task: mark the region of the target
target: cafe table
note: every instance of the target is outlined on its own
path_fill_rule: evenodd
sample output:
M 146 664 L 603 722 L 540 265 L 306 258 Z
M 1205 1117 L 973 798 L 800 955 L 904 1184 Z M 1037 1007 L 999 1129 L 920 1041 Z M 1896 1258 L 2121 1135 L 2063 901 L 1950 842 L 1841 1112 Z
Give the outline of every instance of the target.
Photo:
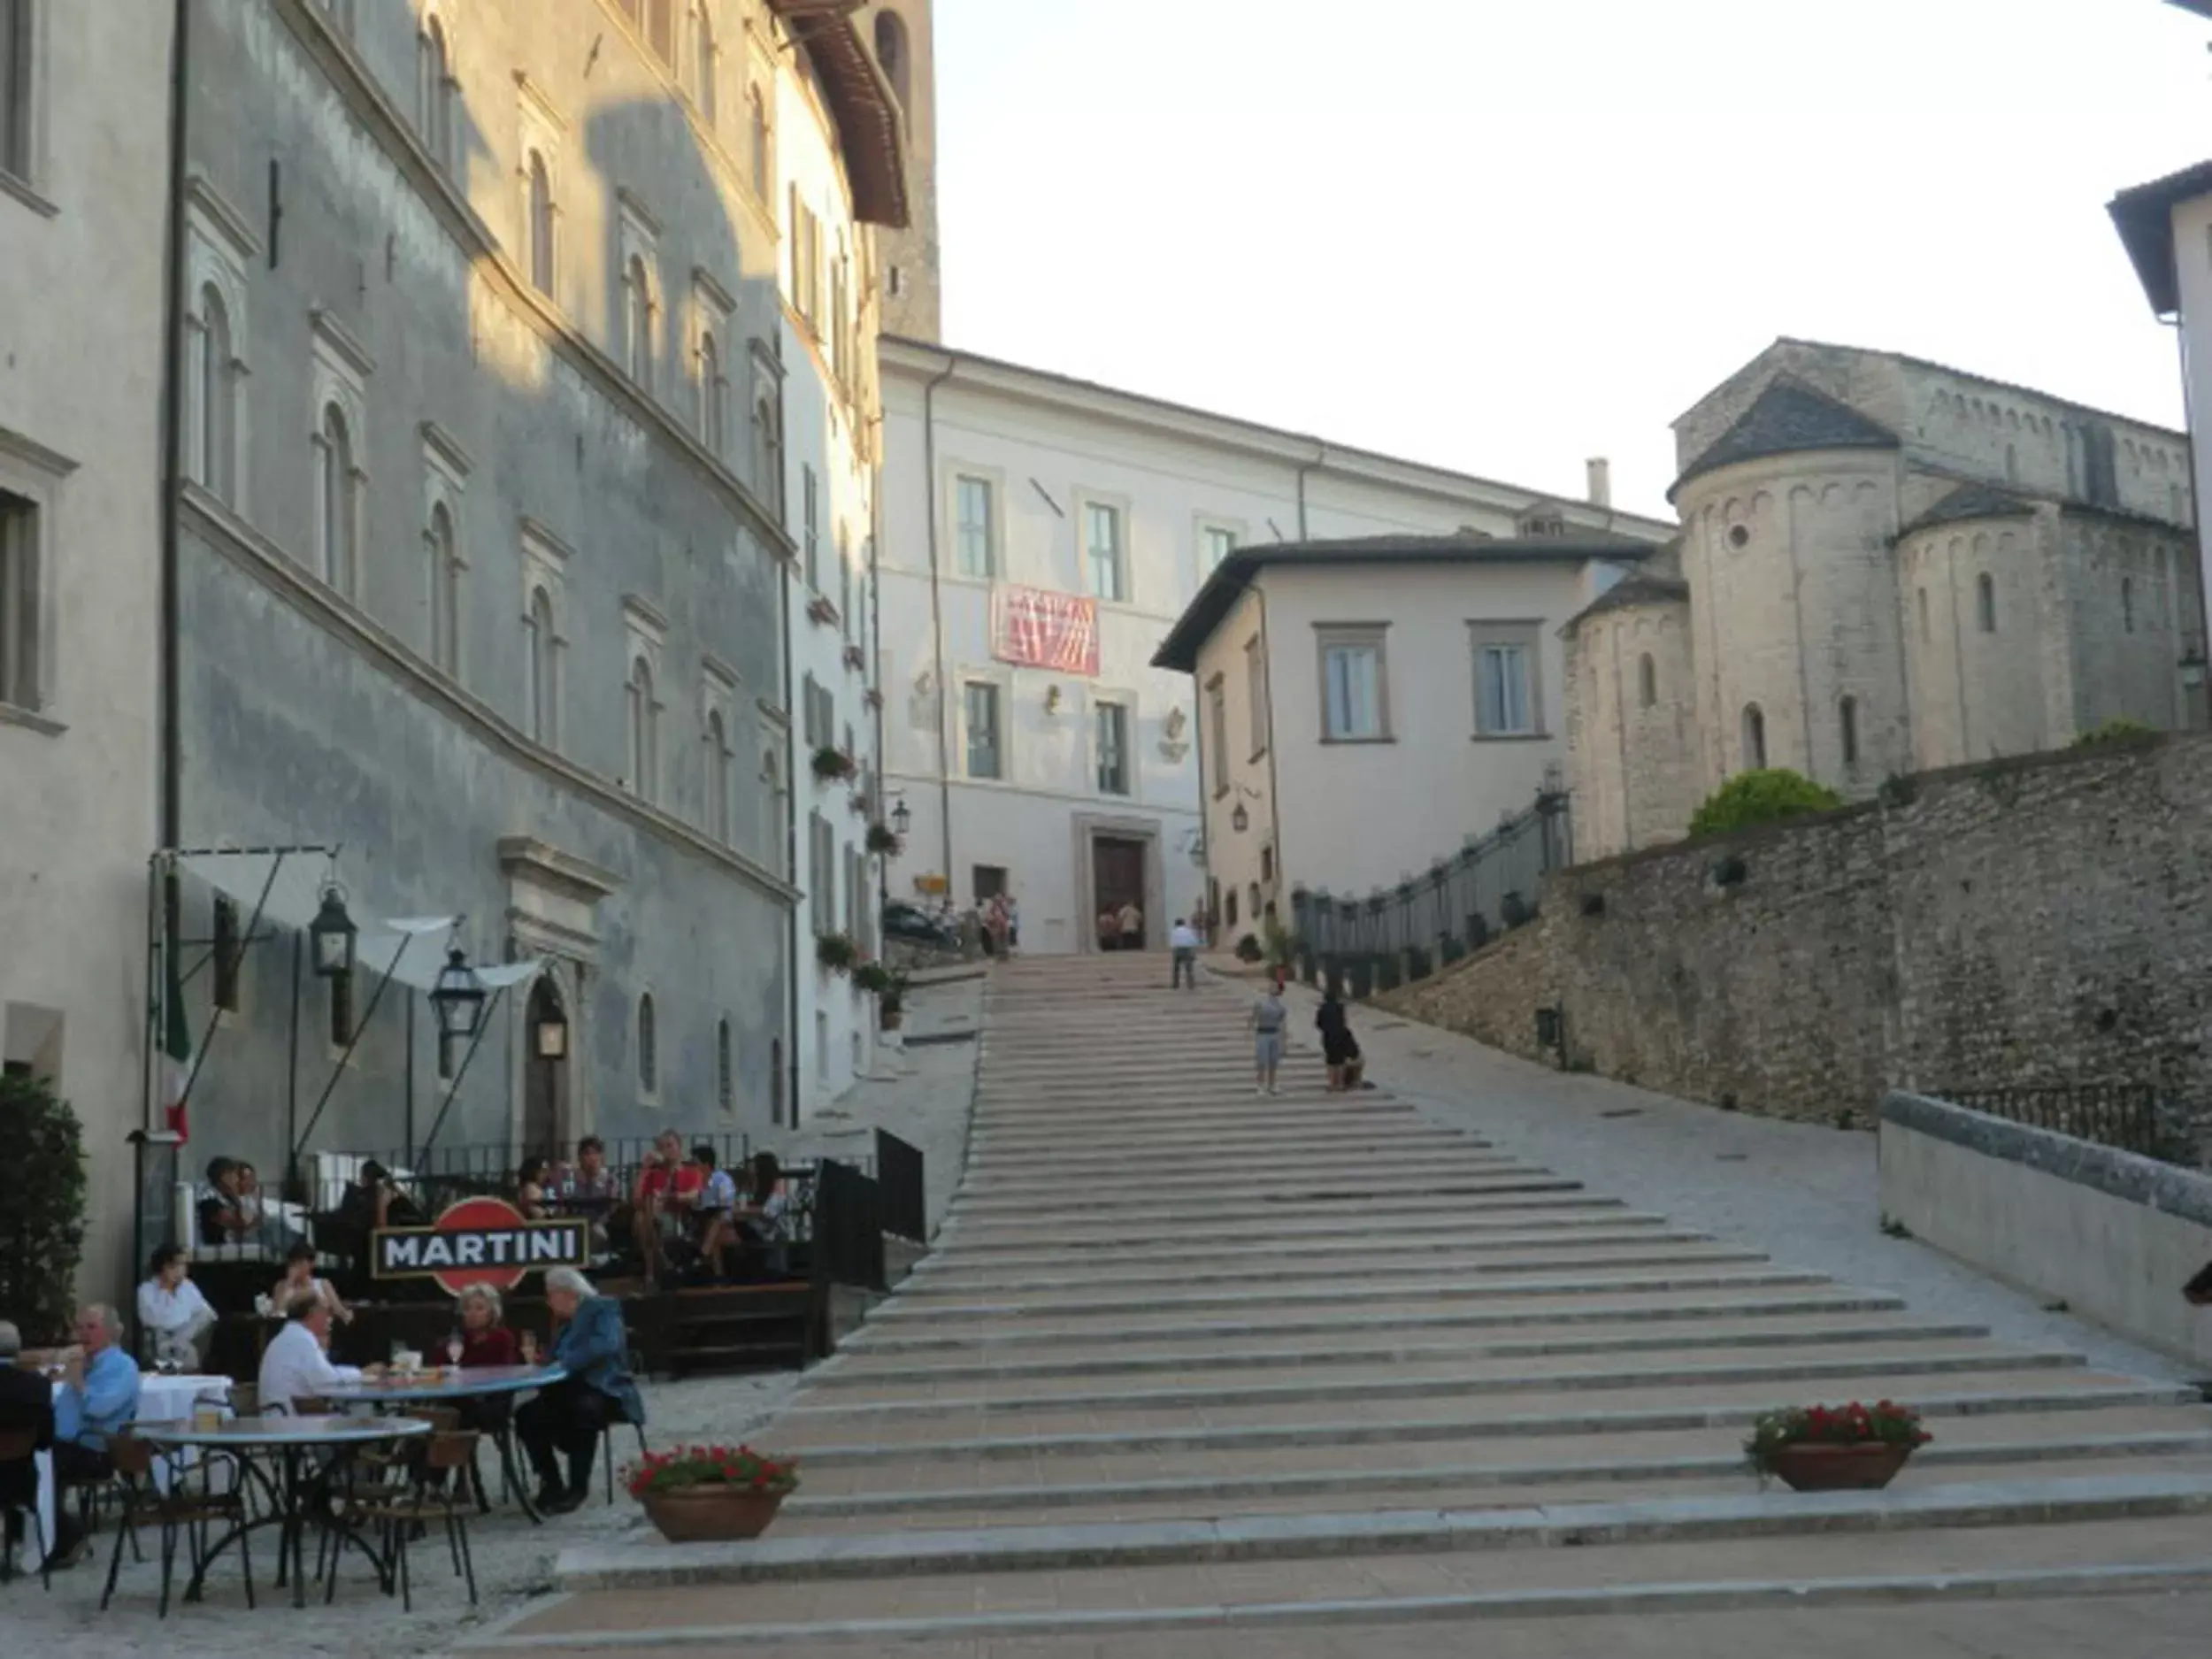
M 214 1409 L 227 1417 L 233 1384 L 229 1377 L 144 1372 L 141 1375 L 139 1397 L 133 1426 L 134 1432 L 142 1433 L 152 1425 L 188 1421 L 201 1409 Z M 35 1454 L 37 1516 L 49 1548 L 55 1538 L 56 1497 L 51 1452 Z M 156 1461 L 153 1473 L 157 1489 L 166 1492 L 173 1468 L 189 1463 L 189 1454 Z M 58 1379 L 52 1384 L 55 1398 L 59 1399 L 64 1385 Z
M 381 1410 L 403 1410 L 411 1406 L 517 1395 L 565 1381 L 569 1372 L 559 1364 L 472 1367 L 446 1367 L 325 1386 L 320 1395 L 333 1404 L 365 1404 Z M 500 1451 L 503 1480 L 534 1524 L 541 1520 L 531 1499 L 529 1484 L 517 1463 L 511 1412 L 490 1432 Z M 474 1482 L 480 1509 L 488 1507 L 480 1479 Z
M 426 1420 L 393 1417 L 274 1415 L 237 1418 L 204 1427 L 191 1424 L 146 1425 L 140 1436 L 165 1451 L 186 1448 L 231 1453 L 244 1465 L 258 1455 L 276 1464 L 276 1476 L 267 1483 L 275 1501 L 275 1512 L 257 1517 L 247 1515 L 203 1554 L 183 1599 L 198 1601 L 209 1566 L 227 1548 L 263 1527 L 280 1527 L 279 1583 L 289 1573 L 295 1608 L 305 1606 L 304 1533 L 311 1524 L 322 1530 L 334 1553 L 353 1543 L 376 1568 L 380 1588 L 388 1585 L 389 1567 L 376 1543 L 350 1525 L 327 1503 L 328 1479 L 323 1454 L 330 1454 L 329 1470 L 365 1447 L 429 1435 L 433 1425 Z M 336 1566 L 334 1556 L 331 1567 L 334 1594 Z

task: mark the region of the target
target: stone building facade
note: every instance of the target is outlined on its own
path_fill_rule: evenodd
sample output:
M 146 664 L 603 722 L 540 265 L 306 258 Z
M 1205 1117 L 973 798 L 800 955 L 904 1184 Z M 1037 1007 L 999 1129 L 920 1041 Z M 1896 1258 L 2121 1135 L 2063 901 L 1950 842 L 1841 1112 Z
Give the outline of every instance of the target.
M 941 338 L 942 280 L 936 165 L 936 88 L 933 0 L 870 0 L 858 19 L 873 46 L 876 61 L 895 98 L 902 120 L 909 184 L 908 223 L 879 232 L 879 280 L 885 334 L 934 344 Z
M 104 1169 L 128 1159 L 124 1136 L 138 1125 L 145 1054 L 142 1006 L 149 858 L 157 833 L 161 580 L 164 233 L 173 12 L 166 0 L 120 0 L 104 5 L 24 4 L 0 7 L 0 27 L 13 32 L 0 61 L 0 1066 L 49 1078 L 81 1118 L 87 1147 Z M 131 1208 L 127 1180 L 92 1181 L 83 1283 L 105 1292 L 127 1281 Z
M 458 941 L 478 963 L 542 956 L 546 977 L 511 994 L 465 1065 L 442 1059 L 423 1020 L 409 1051 L 403 989 L 374 1002 L 378 961 L 365 950 L 350 988 L 309 983 L 298 1061 L 288 1053 L 293 969 L 282 944 L 250 944 L 234 986 L 204 975 L 185 995 L 214 1039 L 191 1102 L 194 1147 L 284 1165 L 285 1100 L 326 1094 L 312 1146 L 401 1149 L 452 1094 L 438 1145 L 532 1150 L 660 1127 L 771 1131 L 852 1075 L 800 1037 L 801 910 L 825 902 L 797 846 L 795 611 L 836 569 L 801 564 L 814 537 L 865 525 L 873 403 L 873 228 L 906 217 L 901 129 L 861 29 L 850 17 L 780 0 L 544 0 L 531 5 L 211 0 L 195 7 L 188 123 L 189 475 L 180 495 L 180 844 L 341 846 L 334 869 L 365 931 L 380 918 L 462 915 Z M 216 895 L 188 883 L 185 933 L 220 936 Z M 541 1056 L 532 1032 L 548 1014 L 567 1022 L 566 1055 Z M 862 833 L 841 814 L 838 859 Z M 411 1138 L 398 1102 L 420 1101 Z
M 1680 835 L 1696 803 L 1736 772 L 1765 765 L 1794 769 L 1861 800 L 1893 775 L 2067 745 L 2081 733 L 2119 718 L 2168 730 L 2200 724 L 2205 634 L 2185 436 L 1901 356 L 1785 340 L 1770 348 L 1676 422 L 1681 535 L 1642 578 L 1603 595 L 1569 626 L 1571 773 L 1578 853 L 1594 856 Z

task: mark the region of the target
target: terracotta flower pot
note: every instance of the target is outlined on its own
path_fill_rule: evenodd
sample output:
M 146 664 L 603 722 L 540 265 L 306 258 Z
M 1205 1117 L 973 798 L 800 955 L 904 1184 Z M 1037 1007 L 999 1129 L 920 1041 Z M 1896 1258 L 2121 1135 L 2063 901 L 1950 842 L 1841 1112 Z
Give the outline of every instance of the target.
M 745 1487 L 716 1484 L 707 1484 L 647 1494 L 641 1501 L 648 1517 L 663 1537 L 672 1542 L 740 1540 L 757 1538 L 772 1522 L 785 1494 L 759 1492 Z
M 1780 1448 L 1770 1454 L 1771 1471 L 1794 1491 L 1875 1490 L 1886 1487 L 1901 1471 L 1915 1449 L 1912 1446 L 1877 1442 L 1842 1445 L 1803 1443 Z

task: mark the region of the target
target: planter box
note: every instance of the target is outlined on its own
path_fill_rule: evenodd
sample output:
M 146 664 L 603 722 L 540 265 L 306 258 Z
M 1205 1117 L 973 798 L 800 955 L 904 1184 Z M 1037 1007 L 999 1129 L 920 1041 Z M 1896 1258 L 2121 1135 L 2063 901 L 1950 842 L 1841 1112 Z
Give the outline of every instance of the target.
M 1772 1472 L 1793 1490 L 1800 1492 L 1881 1489 L 1890 1484 L 1915 1450 L 1914 1447 L 1874 1442 L 1851 1445 L 1801 1444 L 1783 1448 L 1771 1454 Z
M 640 1501 L 653 1526 L 671 1542 L 742 1540 L 757 1538 L 772 1523 L 783 1500 L 783 1494 L 757 1493 L 746 1488 L 710 1485 L 647 1495 Z

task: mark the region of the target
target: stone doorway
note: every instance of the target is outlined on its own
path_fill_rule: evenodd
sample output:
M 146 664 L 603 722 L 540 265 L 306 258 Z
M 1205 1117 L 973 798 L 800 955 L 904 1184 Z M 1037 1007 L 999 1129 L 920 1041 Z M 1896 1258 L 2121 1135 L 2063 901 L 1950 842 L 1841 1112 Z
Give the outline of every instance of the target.
M 528 1001 L 525 1027 L 526 1048 L 520 1155 L 557 1159 L 566 1156 L 571 1132 L 570 1076 L 573 1027 L 563 1010 L 559 994 L 549 974 L 541 974 L 534 982 Z M 564 1035 L 560 1055 L 542 1054 L 540 1033 L 557 1024 Z
M 1107 912 L 1118 913 L 1125 904 L 1135 904 L 1142 917 L 1144 926 L 1133 941 L 1133 948 L 1142 949 L 1148 936 L 1155 930 L 1156 919 L 1148 912 L 1147 887 L 1147 841 L 1141 840 L 1102 834 L 1094 837 L 1092 848 L 1094 889 L 1091 914 L 1095 928 Z M 1125 936 L 1116 939 L 1112 948 L 1120 949 L 1129 943 Z

